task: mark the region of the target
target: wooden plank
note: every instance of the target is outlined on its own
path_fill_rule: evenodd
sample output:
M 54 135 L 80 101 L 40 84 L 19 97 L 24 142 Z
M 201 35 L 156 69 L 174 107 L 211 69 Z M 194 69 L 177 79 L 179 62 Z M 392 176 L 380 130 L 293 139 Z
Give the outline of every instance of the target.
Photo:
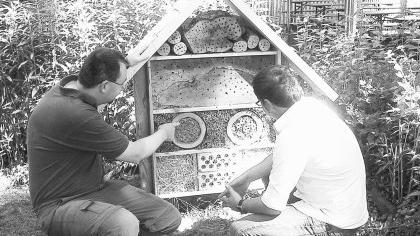
M 182 192 L 166 194 L 160 194 L 156 195 L 159 196 L 161 198 L 172 198 L 189 196 L 202 195 L 207 194 L 211 194 L 220 193 L 224 191 L 224 189 L 220 190 L 216 189 L 209 189 L 211 190 L 198 191 L 186 192 Z
M 166 194 L 162 194 L 156 195 L 162 198 L 172 198 L 190 196 L 200 195 L 209 194 L 214 194 L 223 192 L 225 188 L 221 189 L 223 188 L 217 189 L 218 188 L 214 189 L 205 190 L 197 191 L 185 192 L 181 192 Z M 265 188 L 262 186 L 257 188 L 251 188 L 254 190 L 261 190 Z M 252 181 L 255 182 L 260 180 L 255 180 L 257 181 Z
M 174 55 L 168 56 L 154 56 L 149 59 L 153 61 L 164 60 L 169 60 L 186 59 L 207 58 L 229 57 L 252 56 L 257 56 L 272 55 L 276 55 L 278 51 L 264 51 L 266 52 L 258 51 L 253 51 L 249 50 L 251 51 L 242 52 L 236 53 L 238 52 L 219 53 L 199 54 L 190 54 L 178 56 L 172 56 Z
M 157 179 L 156 172 L 157 174 L 156 159 L 155 154 L 152 155 L 153 168 L 154 172 L 153 170 L 153 180 L 154 194 L 156 194 L 159 188 L 158 187 L 158 181 L 156 181 Z
M 261 107 L 253 103 L 251 104 L 242 104 L 230 105 L 218 106 L 198 107 L 193 107 L 175 108 L 161 109 L 153 110 L 153 115 L 160 114 L 176 113 L 189 112 L 195 112 L 206 111 L 234 109 L 243 109 L 256 108 Z
M 277 51 L 277 54 L 275 58 L 275 64 L 278 65 L 282 65 L 282 55 L 280 51 Z
M 151 64 L 149 60 L 146 64 L 147 77 L 148 85 L 147 83 L 149 94 L 148 92 L 148 97 L 149 111 L 148 109 L 149 114 L 149 118 L 150 134 L 153 134 L 154 132 L 154 128 L 153 113 L 154 107 L 153 109 L 152 87 L 152 80 L 151 75 L 152 77 L 151 68 Z
M 387 10 L 371 11 L 367 11 L 362 13 L 366 15 L 378 16 L 394 14 L 397 14 L 401 12 L 397 9 L 394 10 Z
M 233 9 L 240 13 L 257 29 L 275 46 L 286 56 L 291 63 L 295 65 L 295 68 L 299 75 L 304 79 L 315 89 L 319 91 L 333 101 L 337 99 L 338 95 L 332 88 L 325 83 L 325 82 L 291 47 L 285 42 L 261 19 L 249 8 L 246 4 L 239 0 L 225 0 Z
M 173 10 L 165 15 L 161 20 L 140 42 L 137 46 L 128 52 L 127 58 L 137 58 L 140 54 L 146 59 L 130 67 L 127 72 L 127 78 L 131 79 L 134 75 L 154 54 L 160 47 L 178 28 L 192 13 L 196 9 L 200 3 L 200 1 L 192 0 L 181 0 L 176 3 Z M 141 51 L 145 48 L 144 52 Z
M 149 104 L 149 86 L 148 82 L 147 77 L 146 67 L 142 67 L 136 74 L 134 77 L 135 78 L 134 83 L 135 112 L 137 125 L 137 134 L 138 138 L 143 138 L 151 134 L 149 122 L 149 109 L 150 111 Z
M 205 153 L 218 152 L 222 152 L 227 150 L 227 148 L 207 148 L 205 149 L 192 149 L 175 151 L 171 152 L 157 153 L 154 154 L 155 157 L 161 157 L 174 156 L 192 154 Z M 265 143 L 261 144 L 261 143 L 256 145 L 252 145 L 236 147 L 229 148 L 230 151 L 241 151 L 245 150 L 256 149 L 273 148 L 275 144 L 271 143 Z
M 150 109 L 149 104 L 149 82 L 147 76 L 146 67 L 142 67 L 135 75 L 134 86 L 135 107 L 136 123 L 136 138 L 138 139 L 146 137 L 151 133 L 150 129 L 149 118 L 150 114 L 149 113 Z M 145 158 L 139 165 L 140 183 L 140 187 L 144 190 L 148 192 L 153 192 L 153 185 L 152 162 L 151 158 Z

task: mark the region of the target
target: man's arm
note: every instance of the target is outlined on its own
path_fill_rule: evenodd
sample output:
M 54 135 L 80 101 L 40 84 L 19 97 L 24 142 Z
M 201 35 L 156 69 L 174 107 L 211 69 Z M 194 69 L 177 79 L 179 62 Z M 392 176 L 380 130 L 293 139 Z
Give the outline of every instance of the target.
M 279 215 L 281 212 L 277 210 L 272 209 L 268 207 L 262 202 L 260 197 L 255 197 L 257 198 L 252 198 L 243 200 L 242 207 L 242 212 L 245 213 L 253 213 L 269 215 Z M 226 191 L 227 193 L 221 198 L 223 202 L 223 206 L 228 207 L 229 207 L 234 210 L 238 211 L 239 209 L 237 207 L 239 202 L 242 198 L 231 186 L 227 185 L 226 187 Z
M 262 202 L 260 197 L 256 197 L 258 198 L 245 199 L 243 202 L 243 211 L 246 212 L 250 212 L 259 214 L 272 215 L 279 215 L 281 212 L 277 210 L 272 209 L 268 207 Z
M 157 37 L 157 35 L 155 34 L 147 34 L 139 43 L 136 47 L 135 50 L 137 51 L 134 53 L 132 53 L 126 56 L 126 59 L 129 64 L 130 67 L 134 66 L 139 63 L 144 63 L 150 58 L 148 58 L 144 55 L 142 55 L 144 52 L 149 46 Z
M 231 182 L 229 184 L 232 188 L 242 196 L 243 196 L 248 188 L 250 183 L 255 180 L 265 177 L 269 175 L 271 170 L 273 161 L 272 156 L 272 154 L 268 155 L 263 161 L 247 170 L 243 174 L 236 178 Z M 219 194 L 218 198 L 222 198 L 224 196 L 228 193 L 227 188 L 225 191 L 220 194 Z
M 138 163 L 145 158 L 151 156 L 164 141 L 169 140 L 173 140 L 175 128 L 179 123 L 168 123 L 160 126 L 156 132 L 151 135 L 133 142 L 129 142 L 127 149 L 119 156 L 115 159 L 121 161 L 125 161 L 134 163 Z
M 273 215 L 280 214 L 280 212 L 286 205 L 291 192 L 296 185 L 306 166 L 309 156 L 309 149 L 302 150 L 300 146 L 301 144 L 300 140 L 306 141 L 297 133 L 295 134 L 292 129 L 289 129 L 287 133 L 283 130 L 282 135 L 277 137 L 276 150 L 273 152 L 279 157 L 275 159 L 272 158 L 270 176 L 270 182 L 267 188 L 261 197 L 245 200 L 242 205 L 245 212 Z M 227 190 L 222 198 L 222 200 L 226 206 L 236 209 L 238 203 L 242 196 L 234 190 L 234 186 L 227 186 Z M 254 174 L 259 172 L 255 171 Z M 255 177 L 254 175 L 249 178 Z
M 272 168 L 273 160 L 273 154 L 268 155 L 263 161 L 249 169 L 244 174 L 250 181 L 251 182 L 258 179 L 265 177 L 269 175 Z

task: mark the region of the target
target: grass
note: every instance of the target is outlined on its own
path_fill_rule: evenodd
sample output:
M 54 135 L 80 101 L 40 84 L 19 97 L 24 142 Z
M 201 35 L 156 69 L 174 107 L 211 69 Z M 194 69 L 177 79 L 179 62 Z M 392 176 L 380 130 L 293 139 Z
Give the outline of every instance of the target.
M 219 203 L 214 201 L 215 197 L 209 195 L 207 196 L 186 198 L 182 199 L 176 198 L 168 200 L 173 204 L 182 212 L 183 217 L 181 225 L 177 231 L 171 236 L 192 236 L 196 235 L 207 236 L 218 236 L 227 235 L 230 223 L 234 220 L 240 217 L 240 214 L 229 209 L 223 209 Z M 19 187 L 11 187 L 11 181 L 7 178 L 0 174 L 0 236 L 13 236 L 17 235 L 34 236 L 47 236 L 39 228 L 30 201 L 28 188 L 26 185 Z M 397 214 L 385 216 L 379 214 L 377 209 L 368 194 L 370 218 L 368 222 L 357 234 L 361 236 L 368 235 L 402 235 L 411 236 L 420 235 L 420 203 L 412 205 L 417 208 L 414 214 L 407 215 Z
M 0 236 L 15 236 L 19 235 L 32 236 L 47 236 L 41 231 L 36 219 L 36 216 L 32 210 L 29 194 L 29 189 L 27 185 L 19 187 L 12 187 L 10 180 L 0 173 Z M 231 221 L 241 216 L 238 213 L 230 210 L 222 209 L 221 205 L 209 200 L 199 200 L 201 206 L 208 205 L 205 209 L 200 209 L 197 205 L 193 205 L 184 200 L 178 199 L 170 199 L 169 201 L 178 207 L 182 211 L 189 211 L 186 213 L 182 213 L 183 217 L 182 222 L 177 232 L 173 233 L 173 236 L 187 236 L 200 235 L 204 236 L 209 235 L 213 236 L 226 235 Z
M 29 199 L 29 193 L 27 187 L 14 188 L 8 188 L 0 187 L 0 235 L 4 235 L 11 236 L 17 235 L 46 236 L 39 228 L 37 224 L 36 217 L 32 209 L 31 203 Z M 5 182 L 0 182 L 3 186 Z M 4 180 L 0 178 L 0 181 Z

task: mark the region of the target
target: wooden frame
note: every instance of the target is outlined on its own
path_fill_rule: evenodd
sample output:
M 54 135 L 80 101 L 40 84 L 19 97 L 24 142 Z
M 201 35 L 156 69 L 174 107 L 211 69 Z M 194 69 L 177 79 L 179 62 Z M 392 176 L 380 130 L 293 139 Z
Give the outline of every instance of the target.
M 127 58 L 132 59 L 135 61 L 141 58 L 140 62 L 128 69 L 128 79 L 135 78 L 135 84 L 136 116 L 138 138 L 146 137 L 154 132 L 154 126 L 153 115 L 158 114 L 182 112 L 203 111 L 207 111 L 224 109 L 249 108 L 256 108 L 255 104 L 241 104 L 233 106 L 220 106 L 179 108 L 154 110 L 152 101 L 151 72 L 151 61 L 168 60 L 196 59 L 203 58 L 218 58 L 249 56 L 275 56 L 275 64 L 290 64 L 294 70 L 314 88 L 334 101 L 338 96 L 307 63 L 300 58 L 294 50 L 289 46 L 263 21 L 244 4 L 239 0 L 225 0 L 236 12 L 242 16 L 262 35 L 267 39 L 276 47 L 276 51 L 259 52 L 261 51 L 249 51 L 241 53 L 224 53 L 198 54 L 178 56 L 153 56 L 159 48 L 171 35 L 192 13 L 199 5 L 201 1 L 191 0 L 181 0 L 172 12 L 164 16 L 160 22 L 155 26 L 135 48 L 129 51 Z M 154 175 L 152 169 L 155 164 L 151 158 L 147 158 L 140 165 L 140 174 L 143 181 L 141 185 L 146 191 L 153 192 L 154 181 L 153 180 Z M 194 150 L 188 150 L 188 152 L 194 152 Z

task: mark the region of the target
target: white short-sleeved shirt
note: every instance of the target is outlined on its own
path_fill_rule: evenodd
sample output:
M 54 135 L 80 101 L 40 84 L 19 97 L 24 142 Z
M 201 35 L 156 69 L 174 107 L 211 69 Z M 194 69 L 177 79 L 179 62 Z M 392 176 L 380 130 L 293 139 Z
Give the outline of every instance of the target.
M 292 204 L 298 210 L 312 217 L 343 229 L 350 229 L 358 227 L 367 222 L 368 216 L 366 196 L 365 169 L 363 158 L 357 141 L 354 135 L 347 125 L 327 106 L 314 98 L 305 97 L 296 103 L 283 114 L 274 124 L 277 133 L 269 184 L 261 199 L 267 207 L 280 211 L 285 208 L 290 192 L 296 187 L 294 195 L 302 200 Z

